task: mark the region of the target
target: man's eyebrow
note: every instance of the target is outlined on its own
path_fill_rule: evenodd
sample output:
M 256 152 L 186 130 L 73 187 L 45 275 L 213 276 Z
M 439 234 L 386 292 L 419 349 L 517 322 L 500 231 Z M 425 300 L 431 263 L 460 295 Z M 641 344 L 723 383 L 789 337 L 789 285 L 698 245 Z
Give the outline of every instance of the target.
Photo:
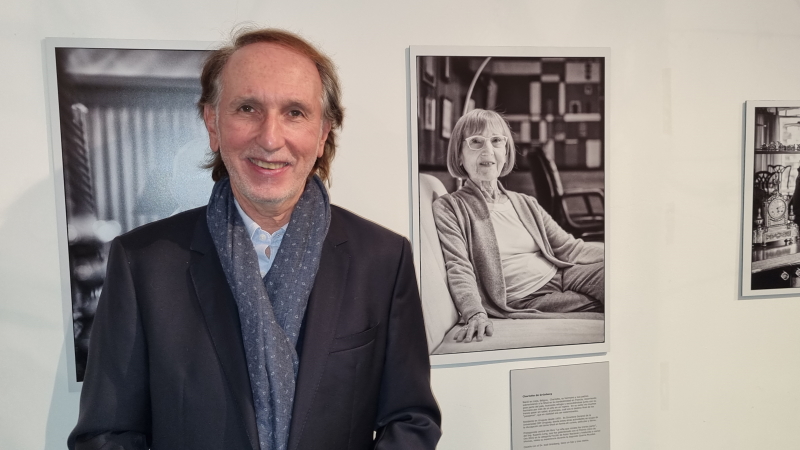
M 284 103 L 284 108 L 292 108 L 309 109 L 310 105 L 306 102 L 301 100 L 295 99 L 290 99 Z
M 290 108 L 297 108 L 305 110 L 311 109 L 309 103 L 299 99 L 291 98 L 282 102 L 281 108 L 285 109 Z M 231 99 L 230 104 L 234 105 L 249 104 L 257 105 L 261 105 L 264 103 L 256 97 L 246 96 L 242 96 L 240 97 L 235 97 Z
M 240 104 L 255 104 L 260 105 L 261 101 L 254 97 L 246 96 L 242 96 L 240 97 L 236 97 L 232 98 L 230 103 L 233 104 L 239 105 Z

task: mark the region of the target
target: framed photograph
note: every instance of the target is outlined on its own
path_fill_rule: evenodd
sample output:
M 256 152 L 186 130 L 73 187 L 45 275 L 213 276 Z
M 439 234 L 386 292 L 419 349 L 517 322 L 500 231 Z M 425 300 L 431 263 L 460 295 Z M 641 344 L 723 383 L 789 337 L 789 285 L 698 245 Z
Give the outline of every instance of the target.
M 742 228 L 741 298 L 764 297 L 800 294 L 800 233 L 797 228 L 800 223 L 800 177 L 800 100 L 792 101 L 746 101 L 746 129 L 744 147 L 744 167 Z
M 432 58 L 424 58 L 421 65 L 422 69 L 422 73 L 421 76 L 422 80 L 433 86 L 436 80 L 436 65 L 437 59 L 430 57 Z
M 426 130 L 432 131 L 436 129 L 436 102 L 434 98 L 424 98 L 424 113 L 423 128 Z
M 47 38 L 45 43 L 52 158 L 56 184 L 60 264 L 70 390 L 78 390 L 83 379 L 91 329 L 97 304 L 103 285 L 110 242 L 115 237 L 136 227 L 206 203 L 213 184 L 209 172 L 202 168 L 210 151 L 207 132 L 195 106 L 200 94 L 199 74 L 211 43 L 198 42 L 116 41 L 112 40 Z
M 431 360 L 433 365 L 607 352 L 609 345 L 606 308 L 607 278 L 605 207 L 608 122 L 607 81 L 609 49 L 592 48 L 463 47 L 409 47 L 410 110 L 420 112 L 409 120 L 411 137 L 412 235 Z M 430 98 L 442 98 L 442 133 L 429 129 L 427 107 Z M 441 79 L 429 80 L 430 63 L 448 67 L 447 75 L 434 71 Z M 455 154 L 448 156 L 448 145 L 452 138 L 460 141 Z M 592 282 L 577 282 L 577 273 L 584 273 Z M 476 338 L 469 343 L 458 339 L 468 333 Z
M 441 130 L 441 134 L 442 138 L 448 139 L 451 137 L 453 114 L 453 103 L 448 98 L 444 97 L 442 99 L 442 104 L 441 115 L 442 119 Z

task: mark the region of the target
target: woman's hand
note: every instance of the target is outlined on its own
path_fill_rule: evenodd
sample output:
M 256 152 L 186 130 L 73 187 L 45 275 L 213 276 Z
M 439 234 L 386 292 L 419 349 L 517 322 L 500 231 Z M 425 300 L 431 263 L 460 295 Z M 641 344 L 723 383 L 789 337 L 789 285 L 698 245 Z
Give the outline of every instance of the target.
M 477 341 L 482 341 L 484 336 L 493 336 L 493 327 L 492 323 L 485 312 L 481 312 L 470 317 L 467 324 L 462 327 L 455 336 L 455 340 L 459 342 L 471 342 L 474 336 Z

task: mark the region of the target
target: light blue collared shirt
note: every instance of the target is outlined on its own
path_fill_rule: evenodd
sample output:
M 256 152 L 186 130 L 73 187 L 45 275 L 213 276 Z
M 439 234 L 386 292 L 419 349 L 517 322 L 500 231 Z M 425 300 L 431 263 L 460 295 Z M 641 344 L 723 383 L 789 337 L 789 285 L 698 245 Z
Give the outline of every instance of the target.
M 271 234 L 264 230 L 244 212 L 236 199 L 234 198 L 235 205 L 239 213 L 243 220 L 256 252 L 258 259 L 260 273 L 262 278 L 264 277 L 271 267 L 277 254 L 288 225 L 288 223 L 275 232 Z M 267 256 L 267 249 L 271 250 Z

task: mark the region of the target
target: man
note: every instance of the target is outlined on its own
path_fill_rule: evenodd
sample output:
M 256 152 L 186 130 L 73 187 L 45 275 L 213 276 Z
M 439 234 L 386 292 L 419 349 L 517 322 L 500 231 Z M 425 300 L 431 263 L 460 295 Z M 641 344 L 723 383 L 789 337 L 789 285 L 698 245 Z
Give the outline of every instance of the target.
M 69 448 L 82 449 L 421 449 L 434 448 L 439 437 L 439 411 L 429 387 L 429 365 L 421 311 L 408 241 L 330 203 L 322 181 L 327 179 L 335 149 L 335 134 L 343 118 L 337 78 L 330 60 L 301 38 L 280 30 L 258 30 L 239 34 L 231 45 L 212 53 L 203 70 L 200 107 L 214 153 L 212 177 L 217 181 L 208 205 L 140 228 L 119 238 L 112 244 L 106 281 L 96 316 L 78 423 L 69 438 Z

